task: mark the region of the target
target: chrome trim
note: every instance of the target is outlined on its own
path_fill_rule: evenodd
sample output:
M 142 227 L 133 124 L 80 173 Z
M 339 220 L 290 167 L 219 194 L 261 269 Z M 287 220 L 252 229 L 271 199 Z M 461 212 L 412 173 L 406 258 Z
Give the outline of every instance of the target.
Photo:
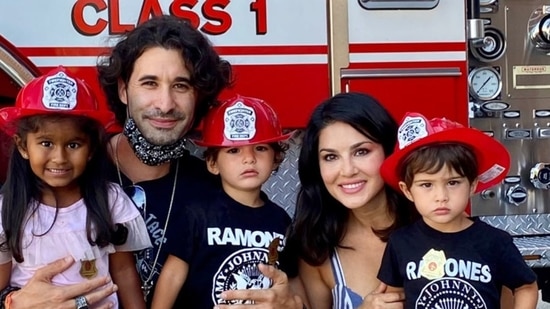
M 450 76 L 454 77 L 463 75 L 462 74 L 459 67 L 446 67 L 442 68 L 436 68 L 400 69 L 341 69 L 341 77 L 347 79 L 377 78 L 382 77 L 439 77 Z
M 13 57 L 9 51 L 2 46 L 0 46 L 0 70 L 5 72 L 21 87 L 34 78 L 34 76 L 31 71 L 30 71 Z
M 341 77 L 340 70 L 349 66 L 349 41 L 348 18 L 348 0 L 327 0 L 327 12 L 328 20 L 327 25 L 329 66 L 330 84 L 331 96 L 341 92 Z

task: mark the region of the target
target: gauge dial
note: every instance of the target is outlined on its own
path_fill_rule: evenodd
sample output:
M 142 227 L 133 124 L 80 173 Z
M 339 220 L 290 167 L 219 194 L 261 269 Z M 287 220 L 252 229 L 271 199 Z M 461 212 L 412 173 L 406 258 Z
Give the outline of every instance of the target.
M 507 110 L 510 106 L 509 104 L 504 102 L 498 101 L 491 101 L 484 103 L 481 105 L 482 109 L 483 109 L 490 112 L 498 112 Z
M 471 71 L 468 77 L 469 81 L 469 89 L 470 95 L 476 99 L 481 100 L 491 100 L 496 98 L 500 94 L 502 87 L 502 82 L 500 74 L 495 68 L 491 67 L 479 67 L 481 68 L 476 68 Z

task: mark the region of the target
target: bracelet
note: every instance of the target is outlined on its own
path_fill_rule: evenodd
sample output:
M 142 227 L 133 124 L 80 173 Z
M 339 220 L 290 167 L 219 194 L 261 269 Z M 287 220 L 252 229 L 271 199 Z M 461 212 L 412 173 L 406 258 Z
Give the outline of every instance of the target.
M 11 296 L 12 292 L 19 290 L 20 290 L 20 287 L 8 286 L 7 287 L 0 291 L 0 309 L 10 309 L 11 301 Z

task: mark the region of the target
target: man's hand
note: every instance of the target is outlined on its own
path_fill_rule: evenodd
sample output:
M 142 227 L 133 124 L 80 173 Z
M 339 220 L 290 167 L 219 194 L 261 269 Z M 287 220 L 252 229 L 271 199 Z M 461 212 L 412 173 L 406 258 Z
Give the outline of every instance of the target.
M 292 293 L 287 277 L 285 273 L 271 266 L 260 264 L 257 266 L 261 272 L 272 280 L 273 284 L 271 288 L 267 289 L 233 290 L 224 291 L 221 295 L 222 298 L 226 300 L 252 300 L 254 304 L 234 305 L 218 305 L 213 308 L 220 309 L 250 309 L 254 308 L 271 309 L 303 309 L 303 303 L 299 296 Z
M 362 309 L 403 309 L 405 297 L 404 292 L 391 292 L 387 291 L 387 284 L 381 283 L 373 292 L 366 296 L 363 302 L 359 308 Z
M 51 282 L 51 278 L 69 268 L 75 261 L 69 257 L 58 260 L 38 270 L 28 283 L 18 291 L 12 293 L 12 298 L 11 309 L 34 309 L 38 308 L 45 309 L 73 309 L 76 307 L 75 302 L 75 298 L 81 295 L 85 297 L 89 305 L 97 303 L 117 291 L 117 287 L 106 277 L 97 278 L 73 285 L 69 286 L 54 286 Z M 97 308 L 102 309 L 112 308 L 113 304 L 109 303 Z

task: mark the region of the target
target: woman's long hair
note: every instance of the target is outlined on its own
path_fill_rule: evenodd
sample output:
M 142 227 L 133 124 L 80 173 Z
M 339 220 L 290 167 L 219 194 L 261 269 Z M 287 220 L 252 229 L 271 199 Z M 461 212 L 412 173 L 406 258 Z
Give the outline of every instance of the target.
M 106 177 L 106 172 L 108 157 L 106 146 L 106 137 L 104 129 L 100 124 L 90 118 L 70 115 L 54 114 L 56 115 L 41 115 L 26 117 L 18 121 L 17 135 L 21 138 L 22 145 L 26 144 L 27 135 L 34 132 L 38 132 L 45 122 L 54 122 L 66 119 L 70 119 L 77 125 L 77 129 L 89 136 L 91 156 L 82 175 L 78 179 L 81 194 L 87 209 L 86 227 L 88 240 L 91 245 L 106 246 L 111 240 L 115 233 L 109 208 L 109 184 Z M 9 164 L 7 179 L 0 192 L 3 196 L 2 205 L 2 224 L 6 237 L 6 241 L 0 244 L 0 249 L 12 251 L 13 256 L 17 262 L 23 262 L 22 242 L 23 230 L 29 215 L 37 211 L 42 192 L 46 185 L 42 180 L 33 173 L 29 161 L 23 158 L 14 144 Z M 54 225 L 55 219 L 44 234 L 34 236 L 39 237 L 47 233 Z
M 299 175 L 301 187 L 298 193 L 294 220 L 289 230 L 285 249 L 291 251 L 290 255 L 296 255 L 311 265 L 320 266 L 339 246 L 345 234 L 349 214 L 349 210 L 339 202 L 327 191 L 321 176 L 319 162 L 319 138 L 321 130 L 333 123 L 340 122 L 348 124 L 374 142 L 382 145 L 386 157 L 392 153 L 396 142 L 398 125 L 386 110 L 373 98 L 367 95 L 358 93 L 346 93 L 333 96 L 315 108 L 306 127 L 299 159 Z M 386 193 L 390 215 L 394 218 L 393 224 L 387 228 L 374 231 L 383 241 L 387 241 L 389 234 L 398 227 L 412 221 L 415 212 L 412 204 L 400 194 L 396 192 L 386 185 L 384 189 Z

